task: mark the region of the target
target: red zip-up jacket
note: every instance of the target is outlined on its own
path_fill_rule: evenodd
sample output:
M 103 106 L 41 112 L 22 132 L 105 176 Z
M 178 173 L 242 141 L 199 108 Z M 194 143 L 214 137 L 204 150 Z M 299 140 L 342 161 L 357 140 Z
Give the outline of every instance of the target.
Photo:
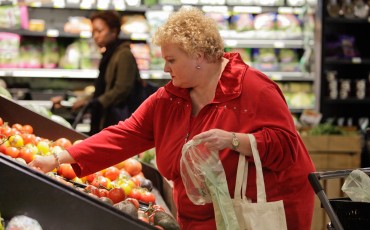
M 181 152 L 183 145 L 195 135 L 207 130 L 214 128 L 243 133 L 251 133 L 255 136 L 263 168 L 268 201 L 283 200 L 289 229 L 310 229 L 314 203 L 314 195 L 307 178 L 309 172 L 315 171 L 312 161 L 295 127 L 293 120 L 282 93 L 277 85 L 262 73 L 245 64 L 237 53 L 227 53 L 223 56 L 229 60 L 218 83 L 214 100 L 203 108 L 196 117 L 192 117 L 191 112 L 192 108 L 189 90 L 178 88 L 169 83 L 160 89 L 146 100 L 129 119 L 107 128 L 98 134 L 88 138 L 82 143 L 72 146 L 68 150 L 77 163 L 73 165 L 78 176 L 84 176 L 120 162 L 153 147 L 156 149 L 156 160 L 159 172 L 165 177 L 174 182 L 174 199 L 178 212 L 178 221 L 183 229 L 216 229 L 212 204 L 202 205 L 194 205 L 187 196 L 180 174 L 180 166 Z M 238 153 L 230 149 L 225 149 L 219 152 L 220 158 L 225 170 L 230 196 L 234 197 L 234 190 L 238 160 Z M 256 200 L 255 171 L 253 160 L 248 157 L 249 165 L 247 192 L 247 197 Z

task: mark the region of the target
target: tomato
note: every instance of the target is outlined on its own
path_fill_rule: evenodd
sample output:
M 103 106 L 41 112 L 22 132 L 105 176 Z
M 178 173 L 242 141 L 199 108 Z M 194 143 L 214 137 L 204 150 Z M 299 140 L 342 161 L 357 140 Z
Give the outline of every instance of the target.
M 50 152 L 50 148 L 49 143 L 48 141 L 42 140 L 43 141 L 39 141 L 37 144 L 37 147 L 39 151 L 42 155 L 46 155 Z
M 118 177 L 120 173 L 120 170 L 116 167 L 114 166 L 110 166 L 112 167 L 109 167 L 105 170 L 103 175 L 108 178 L 112 181 L 116 180 Z
M 58 169 L 57 172 L 60 176 L 64 177 L 64 178 L 72 180 L 73 179 L 77 176 L 76 175 L 71 165 L 69 164 L 61 164 Z
M 133 198 L 139 200 L 141 200 L 141 193 L 140 189 L 136 188 L 133 188 L 129 194 L 128 197 Z
M 13 158 L 17 158 L 19 154 L 19 152 L 20 152 L 18 148 L 10 146 L 11 147 L 7 147 L 5 150 L 5 154 Z
M 139 201 L 138 200 L 134 198 L 129 197 L 127 198 L 126 199 L 126 200 L 132 203 L 132 205 L 133 203 L 136 208 L 137 209 L 139 209 L 140 205 Z
M 24 144 L 24 142 L 22 136 L 18 134 L 16 134 L 11 136 L 10 135 L 9 139 L 8 139 L 11 146 L 19 148 L 23 146 Z
M 88 185 L 85 187 L 85 191 L 86 191 L 90 194 L 92 194 L 97 197 L 99 197 L 100 193 L 98 188 L 92 185 Z
M 99 197 L 108 197 L 109 191 L 107 189 L 103 188 L 100 188 L 98 189 L 99 193 Z
M 34 134 L 28 133 L 24 133 L 20 135 L 22 136 L 25 146 L 27 144 L 36 144 L 36 136 Z
M 115 188 L 114 188 L 110 190 L 107 197 L 111 199 L 113 202 L 115 204 L 124 200 L 126 197 L 125 193 L 123 189 L 119 187 Z
M 22 134 L 23 133 L 32 134 L 34 130 L 32 126 L 28 124 L 24 125 L 23 125 L 21 129 Z
M 23 147 L 25 148 L 21 148 L 20 152 L 18 157 L 19 157 L 25 160 L 27 164 L 31 162 L 34 158 L 34 154 L 31 148 L 29 148 Z
M 22 131 L 22 127 L 24 126 L 20 125 L 22 124 L 16 123 L 11 126 L 11 127 L 19 131 Z
M 135 185 L 135 187 L 140 186 L 141 182 L 139 178 L 140 177 L 131 177 L 129 180 L 133 182 Z
M 2 130 L 2 134 L 3 134 L 7 137 L 14 135 L 16 132 L 16 130 L 8 126 L 4 127 Z
M 156 198 L 154 194 L 148 191 L 144 190 L 143 191 L 141 194 L 141 198 L 138 200 L 140 200 L 145 203 L 155 203 Z
M 132 176 L 134 176 L 138 174 L 142 171 L 142 167 L 141 162 L 133 158 L 128 158 L 130 159 L 125 160 L 123 164 L 123 168 Z
M 0 117 L 0 125 L 1 127 L 4 123 L 3 119 Z
M 60 138 L 56 140 L 53 144 L 53 146 L 59 146 L 65 149 L 71 146 L 72 146 L 72 142 L 69 139 L 65 138 Z
M 125 183 L 120 184 L 120 186 L 124 191 L 127 197 L 128 195 L 129 197 L 130 192 L 131 194 L 132 188 L 129 184 L 125 182 Z
M 107 178 L 101 175 L 97 175 L 99 176 L 95 176 L 94 180 L 90 183 L 93 185 L 99 188 L 100 187 L 102 187 L 109 188 L 110 184 L 110 180 Z

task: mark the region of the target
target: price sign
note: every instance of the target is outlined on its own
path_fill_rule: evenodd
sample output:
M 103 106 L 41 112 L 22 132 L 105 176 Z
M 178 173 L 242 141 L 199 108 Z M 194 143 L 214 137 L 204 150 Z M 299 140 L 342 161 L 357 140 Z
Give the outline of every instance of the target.
M 47 36 L 50 37 L 58 37 L 59 35 L 59 30 L 55 29 L 48 29 L 46 33 Z

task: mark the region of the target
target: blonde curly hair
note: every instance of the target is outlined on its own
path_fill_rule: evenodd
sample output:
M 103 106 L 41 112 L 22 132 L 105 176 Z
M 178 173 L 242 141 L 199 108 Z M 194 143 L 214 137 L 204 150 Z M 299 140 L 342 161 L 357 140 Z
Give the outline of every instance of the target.
M 176 12 L 171 13 L 166 23 L 158 28 L 152 39 L 152 43 L 158 46 L 170 43 L 178 45 L 187 53 L 190 55 L 194 55 L 199 52 L 203 53 L 207 61 L 212 62 L 216 62 L 221 61 L 224 53 L 224 43 L 219 33 L 216 22 L 211 18 L 206 16 L 201 10 L 194 7 L 183 7 Z

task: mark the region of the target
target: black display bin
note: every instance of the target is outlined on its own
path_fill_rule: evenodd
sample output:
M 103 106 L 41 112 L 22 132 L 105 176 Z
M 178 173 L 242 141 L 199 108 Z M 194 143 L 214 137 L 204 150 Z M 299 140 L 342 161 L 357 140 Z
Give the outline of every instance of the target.
M 130 217 L 110 206 L 73 188 L 63 184 L 43 174 L 33 170 L 27 166 L 22 165 L 4 156 L 0 155 L 0 213 L 5 219 L 17 215 L 23 214 L 36 218 L 45 229 L 139 229 L 151 229 L 152 226 L 141 221 Z M 32 125 L 35 133 L 39 136 L 53 140 L 63 137 L 67 138 L 73 141 L 84 139 L 88 136 L 55 122 L 48 118 L 38 114 L 18 104 L 14 101 L 0 96 L 0 116 L 3 120 L 12 124 L 16 123 Z M 168 190 L 168 183 L 159 173 L 157 169 L 148 164 L 142 163 L 142 170 L 146 178 L 152 181 L 155 190 L 159 192 L 157 196 L 157 202 L 161 205 L 168 211 L 174 213 L 173 209 L 169 209 L 168 204 L 173 207 L 172 195 Z
M 72 187 L 63 184 L 47 176 L 32 169 L 25 165 L 22 165 L 7 157 L 0 155 L 0 211 L 3 218 L 8 221 L 13 217 L 19 215 L 25 215 L 35 219 L 39 222 L 43 229 L 62 230 L 79 230 L 83 229 L 96 230 L 108 229 L 112 230 L 117 229 L 130 229 L 134 230 L 147 229 L 155 229 L 154 227 L 138 219 L 132 217 L 120 211 L 112 206 L 84 193 L 79 191 Z

